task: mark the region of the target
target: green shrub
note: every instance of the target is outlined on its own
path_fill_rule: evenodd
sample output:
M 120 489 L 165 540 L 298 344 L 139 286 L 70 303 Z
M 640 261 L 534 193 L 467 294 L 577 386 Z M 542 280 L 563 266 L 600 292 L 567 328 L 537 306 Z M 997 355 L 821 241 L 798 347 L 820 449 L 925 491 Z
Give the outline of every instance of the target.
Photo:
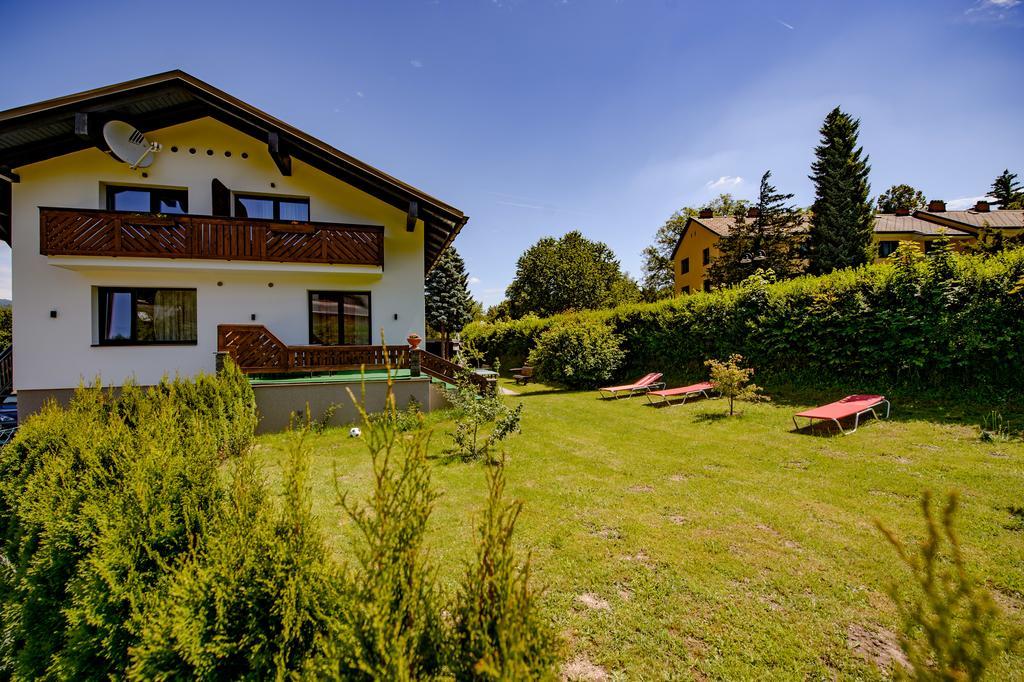
M 622 338 L 614 333 L 609 325 L 600 321 L 584 319 L 574 323 L 563 323 L 551 327 L 539 335 L 534 349 L 530 352 L 528 361 L 535 369 L 538 379 L 549 383 L 577 388 L 593 388 L 608 382 L 622 363 L 624 356 L 621 346 Z
M 510 408 L 497 392 L 488 392 L 481 394 L 476 385 L 464 377 L 460 377 L 452 388 L 443 388 L 445 396 L 455 411 L 455 429 L 451 434 L 453 441 L 455 454 L 465 461 L 484 459 L 489 461 L 492 448 L 498 443 L 520 430 L 522 403 L 517 404 L 515 408 Z M 489 424 L 494 424 L 488 433 L 484 431 Z
M 430 469 L 426 459 L 429 432 L 421 431 L 402 436 L 391 420 L 372 419 L 362 406 L 363 436 L 371 458 L 374 486 L 367 502 L 358 504 L 339 492 L 339 503 L 360 534 L 352 550 L 356 563 L 344 576 L 347 607 L 342 613 L 342 634 L 337 642 L 332 676 L 348 679 L 383 680 L 407 680 L 428 677 L 440 671 L 445 637 L 435 570 L 427 563 L 425 540 L 426 525 L 438 495 L 431 485 Z M 396 411 L 389 381 L 387 410 Z
M 231 375 L 198 380 L 194 389 L 179 379 L 145 391 L 129 383 L 119 391 L 104 391 L 97 387 L 79 389 L 65 409 L 51 403 L 24 423 L 14 441 L 0 451 L 0 547 L 7 569 L 0 584 L 0 609 L 3 615 L 0 655 L 4 672 L 19 678 L 121 676 L 127 668 L 130 648 L 138 642 L 146 594 L 200 542 L 222 495 L 217 472 L 221 458 L 252 441 L 251 419 L 225 412 L 244 402 L 244 393 Z
M 235 462 L 229 489 L 203 545 L 148 597 L 140 643 L 133 648 L 130 676 L 135 679 L 278 679 L 311 671 L 324 664 L 327 647 L 337 629 L 339 602 L 334 565 L 324 545 L 317 519 L 310 512 L 308 454 L 304 445 L 307 429 L 294 432 L 283 472 L 281 505 L 271 503 L 260 471 L 247 455 Z
M 954 525 L 959 496 L 951 492 L 939 521 L 933 514 L 930 494 L 926 492 L 921 500 L 927 535 L 915 552 L 905 546 L 894 533 L 876 521 L 877 527 L 881 530 L 911 573 L 909 590 L 893 584 L 889 591 L 901 620 L 900 644 L 910 665 L 909 670 L 901 668 L 895 671 L 899 678 L 922 681 L 980 680 L 991 663 L 1004 653 L 1016 647 L 1024 633 L 1015 630 L 1007 637 L 997 636 L 995 629 L 999 611 L 990 593 L 968 573 Z
M 755 371 L 751 368 L 743 367 L 744 361 L 743 357 L 738 354 L 734 354 L 724 361 L 711 359 L 705 363 L 709 370 L 710 382 L 717 392 L 728 400 L 729 416 L 734 416 L 734 401 L 756 402 L 765 399 L 760 393 L 760 387 L 750 381 Z
M 449 667 L 456 680 L 515 680 L 536 679 L 551 673 L 556 659 L 555 640 L 550 628 L 537 611 L 536 596 L 530 583 L 529 558 L 523 564 L 517 560 L 513 547 L 514 527 L 523 507 L 519 501 L 505 503 L 504 459 L 487 471 L 489 496 L 483 518 L 478 528 L 475 560 L 468 566 L 452 610 L 453 627 Z
M 1005 396 L 1024 385 L 1024 294 L 1014 289 L 1024 278 L 1024 248 L 989 256 L 953 255 L 932 262 L 917 252 L 878 264 L 817 277 L 806 276 L 776 283 L 756 280 L 718 291 L 682 296 L 652 304 L 633 304 L 605 310 L 565 314 L 543 319 L 471 323 L 461 335 L 489 360 L 499 359 L 507 366 L 521 365 L 544 332 L 552 327 L 597 322 L 607 323 L 621 339 L 625 357 L 618 376 L 634 376 L 657 368 L 672 382 L 704 378 L 704 360 L 739 353 L 757 368 L 762 382 L 820 387 L 855 387 L 863 391 L 886 391 L 898 386 L 916 389 L 954 388 L 990 392 L 985 398 Z

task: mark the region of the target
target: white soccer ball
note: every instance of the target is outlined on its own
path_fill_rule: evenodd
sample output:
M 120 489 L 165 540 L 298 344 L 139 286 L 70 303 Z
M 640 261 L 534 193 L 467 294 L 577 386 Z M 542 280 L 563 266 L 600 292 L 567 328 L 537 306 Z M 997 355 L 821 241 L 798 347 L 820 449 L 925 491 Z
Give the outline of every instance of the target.
M 357 427 L 352 427 L 349 432 L 349 438 L 357 438 L 361 436 L 361 430 Z

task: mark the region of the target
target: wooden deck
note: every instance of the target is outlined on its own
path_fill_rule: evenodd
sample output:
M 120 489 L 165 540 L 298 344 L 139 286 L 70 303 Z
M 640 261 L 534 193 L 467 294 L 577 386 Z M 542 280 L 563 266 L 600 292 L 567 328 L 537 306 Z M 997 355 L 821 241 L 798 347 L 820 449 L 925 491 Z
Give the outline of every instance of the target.
M 191 215 L 159 215 L 85 209 L 40 208 L 40 254 L 50 256 L 102 256 L 148 258 L 173 258 L 383 266 L 384 227 L 376 226 L 310 222 L 290 223 L 244 218 Z

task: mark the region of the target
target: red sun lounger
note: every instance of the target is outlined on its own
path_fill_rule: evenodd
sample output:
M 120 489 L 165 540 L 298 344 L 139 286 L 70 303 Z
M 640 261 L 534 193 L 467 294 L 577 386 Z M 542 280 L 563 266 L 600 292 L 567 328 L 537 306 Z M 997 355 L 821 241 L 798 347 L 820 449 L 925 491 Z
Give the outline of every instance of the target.
M 653 404 L 655 404 L 653 397 L 657 397 L 661 398 L 661 404 L 669 404 L 672 398 L 682 397 L 682 402 L 678 404 L 684 404 L 688 398 L 701 395 L 705 398 L 710 398 L 709 393 L 716 390 L 710 382 L 703 382 L 692 385 L 662 390 L 651 391 L 647 393 L 648 400 Z
M 598 389 L 600 394 L 607 392 L 611 398 L 618 398 L 620 394 L 626 394 L 629 398 L 638 393 L 646 393 L 653 389 L 663 389 L 665 386 L 664 382 L 657 381 L 662 377 L 662 373 L 649 373 L 632 384 L 602 388 Z
M 889 417 L 891 404 L 885 397 L 880 395 L 852 395 L 835 402 L 798 413 L 792 418 L 797 430 L 801 430 L 796 417 L 803 417 L 809 420 L 808 426 L 812 425 L 815 419 L 833 421 L 844 435 L 849 435 L 857 430 L 861 416 L 870 413 L 877 419 L 879 418 L 875 408 L 886 405 L 885 418 Z M 854 428 L 849 431 L 843 430 L 840 420 L 854 416 Z

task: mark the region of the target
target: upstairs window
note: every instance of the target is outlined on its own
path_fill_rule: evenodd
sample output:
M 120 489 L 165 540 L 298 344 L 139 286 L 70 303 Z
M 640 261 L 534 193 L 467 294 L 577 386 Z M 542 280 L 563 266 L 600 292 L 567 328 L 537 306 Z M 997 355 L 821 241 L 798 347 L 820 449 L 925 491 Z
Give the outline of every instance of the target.
M 196 289 L 185 289 L 99 287 L 98 292 L 99 331 L 98 338 L 100 345 L 194 344 L 197 340 Z
M 162 214 L 186 214 L 188 210 L 188 190 L 142 187 L 107 186 L 107 210 Z
M 289 222 L 293 221 L 304 222 L 309 222 L 309 200 L 283 197 L 255 195 L 239 195 L 235 194 L 235 216 Z
M 706 266 L 710 263 L 710 248 L 704 248 L 702 254 L 702 264 Z
M 683 286 L 681 290 L 682 295 L 683 294 L 689 294 L 690 292 L 690 287 L 688 286 Z
M 680 273 L 685 274 L 689 273 L 690 268 L 689 267 L 689 258 L 683 258 L 680 263 Z
M 899 243 L 898 241 L 885 240 L 887 241 L 879 241 L 878 247 L 879 258 L 885 258 L 889 256 L 897 250 Z

